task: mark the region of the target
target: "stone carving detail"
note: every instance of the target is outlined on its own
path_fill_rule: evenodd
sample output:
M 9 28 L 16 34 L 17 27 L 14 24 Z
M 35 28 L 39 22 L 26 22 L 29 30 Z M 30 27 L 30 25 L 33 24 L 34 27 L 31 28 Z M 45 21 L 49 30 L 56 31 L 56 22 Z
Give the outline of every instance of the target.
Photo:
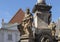
M 55 28 L 56 28 L 56 24 L 53 22 L 49 24 L 48 27 L 49 28 L 52 30 L 52 36 L 54 36 L 56 31 Z
M 32 14 L 31 14 L 29 9 L 27 9 L 25 15 L 25 17 L 20 25 L 17 26 L 19 27 L 18 30 L 20 31 L 20 35 L 30 35 L 28 34 L 32 35 L 33 31 L 32 33 L 32 26 L 33 18 Z
M 27 9 L 26 12 L 25 17 L 23 21 L 24 21 L 24 28 L 25 34 L 30 35 L 28 34 L 32 33 L 32 26 L 33 18 L 32 14 L 31 14 L 29 9 Z

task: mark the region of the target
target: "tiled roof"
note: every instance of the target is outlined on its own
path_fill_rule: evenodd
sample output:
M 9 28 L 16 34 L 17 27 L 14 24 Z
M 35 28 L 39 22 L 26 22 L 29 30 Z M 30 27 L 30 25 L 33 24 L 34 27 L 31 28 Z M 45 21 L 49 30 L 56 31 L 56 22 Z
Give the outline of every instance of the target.
M 25 14 L 22 9 L 19 9 L 18 11 L 9 22 L 9 23 L 13 23 L 11 24 L 16 23 L 21 23 L 21 22 L 23 19 L 25 15 Z

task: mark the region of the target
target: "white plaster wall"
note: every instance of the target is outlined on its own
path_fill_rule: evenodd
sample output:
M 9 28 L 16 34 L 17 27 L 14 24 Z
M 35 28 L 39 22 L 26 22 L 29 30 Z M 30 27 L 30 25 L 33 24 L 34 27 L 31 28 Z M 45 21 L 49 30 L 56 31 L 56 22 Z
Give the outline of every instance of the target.
M 16 31 L 12 31 L 12 32 L 7 30 L 5 31 L 4 32 L 4 42 L 17 42 L 18 33 Z M 11 34 L 12 36 L 12 40 L 8 40 L 8 34 Z
M 13 30 L 1 30 L 0 33 L 0 42 L 16 42 L 20 39 L 20 35 L 19 37 L 20 33 L 16 30 L 17 31 Z M 8 40 L 8 34 L 12 34 L 12 40 Z
M 17 28 L 18 23 L 17 25 L 16 23 L 14 24 L 4 24 L 3 28 L 4 27 L 5 28 L 1 29 L 0 36 L 0 42 L 17 42 L 20 38 L 20 34 Z M 12 40 L 8 40 L 8 34 L 12 34 Z
M 3 28 L 14 30 L 17 30 L 17 27 L 18 23 L 11 24 L 5 23 L 3 26 Z
M 7 33 L 8 32 L 4 31 L 4 42 L 7 42 Z
M 20 39 L 20 33 L 19 32 L 15 32 L 15 41 L 18 42 Z
M 14 30 L 18 31 L 17 26 L 13 26 L 6 29 L 10 30 Z
M 4 42 L 4 35 L 2 31 L 0 31 L 0 42 Z

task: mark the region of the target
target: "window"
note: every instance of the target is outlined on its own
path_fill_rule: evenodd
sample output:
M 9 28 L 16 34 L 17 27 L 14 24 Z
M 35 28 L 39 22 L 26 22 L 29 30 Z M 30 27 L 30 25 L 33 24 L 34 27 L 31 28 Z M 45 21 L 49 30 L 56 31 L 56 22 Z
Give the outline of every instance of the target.
M 12 40 L 12 35 L 10 34 L 8 34 L 8 40 Z

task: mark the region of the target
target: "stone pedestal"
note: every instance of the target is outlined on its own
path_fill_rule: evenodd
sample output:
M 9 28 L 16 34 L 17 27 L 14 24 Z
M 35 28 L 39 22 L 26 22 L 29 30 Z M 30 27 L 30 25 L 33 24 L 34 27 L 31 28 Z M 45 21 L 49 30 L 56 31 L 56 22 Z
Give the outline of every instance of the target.
M 29 37 L 28 35 L 25 35 L 21 36 L 20 42 L 34 42 L 34 41 L 33 37 Z

